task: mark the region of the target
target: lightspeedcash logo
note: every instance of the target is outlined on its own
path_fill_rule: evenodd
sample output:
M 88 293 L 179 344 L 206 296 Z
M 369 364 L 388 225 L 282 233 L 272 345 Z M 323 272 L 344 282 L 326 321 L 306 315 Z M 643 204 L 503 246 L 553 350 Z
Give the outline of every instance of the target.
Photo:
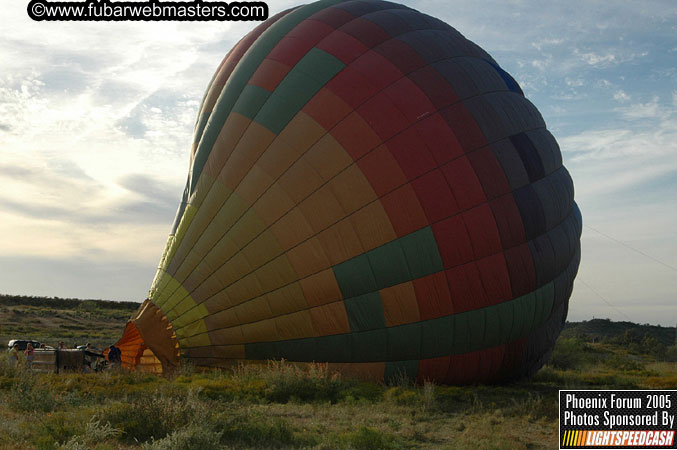
M 593 448 L 608 447 L 619 447 L 623 448 L 632 447 L 648 448 L 649 447 L 674 447 L 675 430 L 569 430 L 563 433 L 560 448 L 593 447 Z

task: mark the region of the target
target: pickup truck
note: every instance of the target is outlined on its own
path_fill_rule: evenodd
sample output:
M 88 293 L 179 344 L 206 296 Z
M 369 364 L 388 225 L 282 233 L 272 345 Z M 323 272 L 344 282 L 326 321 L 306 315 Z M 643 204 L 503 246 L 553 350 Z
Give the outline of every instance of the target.
M 41 345 L 41 343 L 37 341 L 33 340 L 19 339 L 13 339 L 9 341 L 8 345 L 8 349 L 12 348 L 16 345 L 20 351 L 24 351 L 29 343 L 35 348 L 39 348 Z

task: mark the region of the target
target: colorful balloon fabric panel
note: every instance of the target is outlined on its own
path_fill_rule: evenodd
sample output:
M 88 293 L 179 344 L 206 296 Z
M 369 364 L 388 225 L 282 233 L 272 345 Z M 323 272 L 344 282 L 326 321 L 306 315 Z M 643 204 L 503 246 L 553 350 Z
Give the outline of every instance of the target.
M 207 90 L 196 123 L 189 176 L 181 205 L 148 299 L 165 316 L 175 333 L 181 357 L 203 366 L 226 366 L 237 360 L 327 361 L 335 368 L 381 381 L 400 376 L 446 383 L 486 382 L 523 376 L 537 370 L 548 356 L 566 318 L 568 301 L 580 259 L 581 216 L 574 201 L 574 189 L 557 144 L 534 105 L 525 98 L 517 82 L 484 51 L 447 24 L 402 5 L 385 1 L 321 1 L 282 12 L 256 27 L 226 55 Z

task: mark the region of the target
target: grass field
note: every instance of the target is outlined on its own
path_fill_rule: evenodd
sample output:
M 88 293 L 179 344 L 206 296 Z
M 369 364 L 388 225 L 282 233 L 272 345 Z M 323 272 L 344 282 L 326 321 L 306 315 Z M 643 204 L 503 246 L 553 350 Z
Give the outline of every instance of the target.
M 99 348 L 106 347 L 119 339 L 127 321 L 138 307 L 139 303 L 111 302 L 85 300 L 0 296 L 0 340 L 4 345 L 9 339 L 16 338 L 33 339 L 54 346 L 63 340 L 68 347 L 90 343 Z
M 266 366 L 243 366 L 229 371 L 200 371 L 187 365 L 167 378 L 118 370 L 95 374 L 36 374 L 8 366 L 6 353 L 0 356 L 0 449 L 30 448 L 45 449 L 107 449 L 130 448 L 163 449 L 274 448 L 359 449 L 435 448 L 466 449 L 524 449 L 557 447 L 558 412 L 557 391 L 562 388 L 677 388 L 676 348 L 658 342 L 659 352 L 653 335 L 622 331 L 611 335 L 581 333 L 569 326 L 558 343 L 551 362 L 530 380 L 501 386 L 448 387 L 431 384 L 416 387 L 404 379 L 390 386 L 341 378 L 320 364 L 301 369 L 287 362 L 271 362 Z M 109 313 L 103 308 L 99 313 L 80 317 L 85 331 L 91 329 L 87 317 L 97 320 Z M 40 321 L 23 322 L 32 338 L 45 331 L 31 328 Z M 107 343 L 122 331 L 122 323 L 114 334 L 100 334 Z M 9 309 L 14 315 L 21 305 L 0 311 L 0 324 Z

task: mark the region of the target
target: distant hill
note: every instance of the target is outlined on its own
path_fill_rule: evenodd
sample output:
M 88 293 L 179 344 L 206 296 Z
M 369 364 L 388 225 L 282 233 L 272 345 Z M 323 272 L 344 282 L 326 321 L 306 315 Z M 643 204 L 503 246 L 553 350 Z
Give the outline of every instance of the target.
M 26 296 L 0 295 L 0 344 L 5 345 L 11 339 L 34 339 L 52 346 L 63 340 L 68 347 L 89 342 L 99 348 L 104 348 L 119 339 L 123 332 L 127 321 L 139 307 L 139 303 L 102 300 L 85 300 L 68 298 Z
M 46 330 L 60 324 L 63 329 L 78 327 L 81 331 L 101 329 L 102 324 L 93 319 L 105 319 L 111 332 L 124 328 L 124 322 L 139 308 L 139 303 L 104 300 L 8 295 L 0 295 L 0 330 L 0 338 L 10 332 L 15 333 L 21 331 L 25 333 L 29 331 L 35 332 L 42 328 L 43 333 L 50 333 Z M 588 321 L 576 322 L 567 322 L 561 334 L 562 338 L 578 337 L 590 342 L 609 342 L 617 344 L 632 342 L 640 343 L 647 334 L 667 347 L 676 344 L 676 328 L 628 322 L 615 322 L 608 319 L 593 319 Z M 44 322 L 40 328 L 35 320 L 29 321 L 34 327 L 19 327 L 27 322 L 20 317 L 27 313 L 42 317 Z M 61 325 L 58 314 L 51 310 L 62 310 L 66 323 Z M 85 322 L 76 325 L 72 322 Z M 91 315 L 95 310 L 99 314 Z
M 580 337 L 590 341 L 621 341 L 624 339 L 637 341 L 642 339 L 646 335 L 652 336 L 667 347 L 676 344 L 676 327 L 664 327 L 656 325 L 644 324 L 638 324 L 625 321 L 619 322 L 615 322 L 608 319 L 591 319 L 593 320 L 578 322 L 567 322 L 561 334 L 561 337 Z
M 49 297 L 28 296 L 8 295 L 0 294 L 0 305 L 11 306 L 34 306 L 64 309 L 88 309 L 87 306 L 108 309 L 135 311 L 139 307 L 139 303 L 92 299 L 84 299 Z

